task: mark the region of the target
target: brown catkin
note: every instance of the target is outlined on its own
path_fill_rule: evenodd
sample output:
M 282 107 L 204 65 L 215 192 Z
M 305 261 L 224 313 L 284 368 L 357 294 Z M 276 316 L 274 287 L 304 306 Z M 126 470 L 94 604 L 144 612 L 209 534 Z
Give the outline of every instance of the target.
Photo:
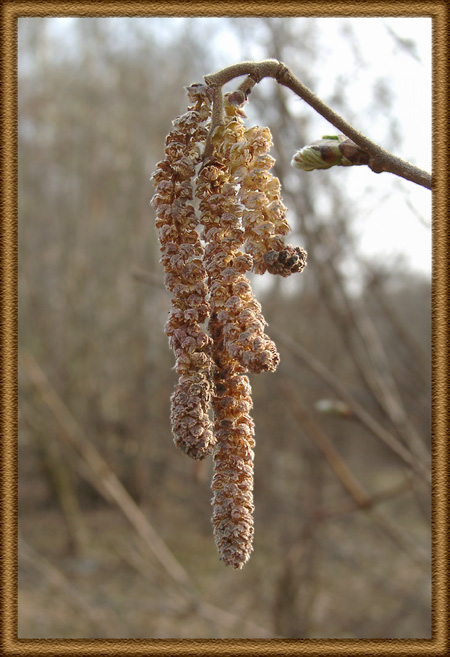
M 215 363 L 215 392 L 213 398 L 214 420 L 214 432 L 217 442 L 214 452 L 213 500 L 213 531 L 220 557 L 228 565 L 240 569 L 249 558 L 252 549 L 253 527 L 253 423 L 248 413 L 251 407 L 251 393 L 248 378 L 242 375 L 246 370 L 235 358 L 231 358 L 224 345 L 224 333 L 235 328 L 234 315 L 228 312 L 232 307 L 236 310 L 243 305 L 243 300 L 233 293 L 233 285 L 239 274 L 234 266 L 235 258 L 244 258 L 241 267 L 245 271 L 251 267 L 251 260 L 238 250 L 243 231 L 240 225 L 240 205 L 235 202 L 236 190 L 230 182 L 228 174 L 219 161 L 214 159 L 199 174 L 197 189 L 207 245 L 205 255 L 207 261 L 206 268 L 209 276 L 211 313 L 209 329 L 213 342 L 213 355 Z
M 242 368 L 235 360 L 231 359 L 223 347 L 221 334 L 223 330 L 222 324 L 212 317 L 210 323 L 211 334 L 218 347 L 215 352 L 217 368 L 215 380 L 216 385 L 213 403 L 217 444 L 214 451 L 214 474 L 212 483 L 213 531 L 220 558 L 228 565 L 240 569 L 247 562 L 253 549 L 253 512 L 254 508 L 253 497 L 254 424 L 249 414 L 252 405 L 249 378 L 242 374 Z
M 241 117 L 246 115 L 239 109 L 226 102 L 225 106 L 226 120 L 224 125 L 217 128 L 213 136 L 214 152 L 210 162 L 200 172 L 197 185 L 197 195 L 200 200 L 201 220 L 204 227 L 204 237 L 207 242 L 205 253 L 207 261 L 206 267 L 210 283 L 210 295 L 211 311 L 216 313 L 218 321 L 224 325 L 223 336 L 224 344 L 230 356 L 236 359 L 249 372 L 275 371 L 279 361 L 279 355 L 273 342 L 264 332 L 265 322 L 259 302 L 255 298 L 249 282 L 244 274 L 253 267 L 253 258 L 244 252 L 245 232 L 242 223 L 243 204 L 239 201 L 240 189 L 239 180 L 234 172 L 236 168 L 232 155 L 234 146 L 245 138 L 246 129 Z
M 210 292 L 211 319 L 208 325 L 213 342 L 213 355 L 215 363 L 215 392 L 213 397 L 214 427 L 217 443 L 214 453 L 213 503 L 213 520 L 214 534 L 220 557 L 229 565 L 239 569 L 246 563 L 252 550 L 253 528 L 253 466 L 254 426 L 249 413 L 251 406 L 251 387 L 245 373 L 249 371 L 275 370 L 279 360 L 275 345 L 264 333 L 265 323 L 259 302 L 255 299 L 245 273 L 252 268 L 253 258 L 244 252 L 245 233 L 242 224 L 242 204 L 239 200 L 239 185 L 232 171 L 233 160 L 229 156 L 233 146 L 244 138 L 245 126 L 241 119 L 244 112 L 226 103 L 225 108 L 226 115 L 225 124 L 217 128 L 213 136 L 213 152 L 209 161 L 199 172 L 196 191 L 199 202 L 204 239 L 206 243 L 205 256 Z
M 171 400 L 171 423 L 176 445 L 194 459 L 202 459 L 209 455 L 215 442 L 209 412 L 212 390 L 212 372 L 213 362 L 210 354 L 211 338 L 201 326 L 209 316 L 208 290 L 204 262 L 204 249 L 197 231 L 198 219 L 192 203 L 193 199 L 192 183 L 201 155 L 200 145 L 205 141 L 207 134 L 205 122 L 210 116 L 210 100 L 206 88 L 201 85 L 194 85 L 187 90 L 191 103 L 186 113 L 173 122 L 173 129 L 166 138 L 165 159 L 159 163 L 153 176 L 156 192 L 152 200 L 156 213 L 156 222 L 161 252 L 161 261 L 166 270 L 165 285 L 173 293 L 172 306 L 165 329 L 176 358 L 175 368 L 180 376 Z

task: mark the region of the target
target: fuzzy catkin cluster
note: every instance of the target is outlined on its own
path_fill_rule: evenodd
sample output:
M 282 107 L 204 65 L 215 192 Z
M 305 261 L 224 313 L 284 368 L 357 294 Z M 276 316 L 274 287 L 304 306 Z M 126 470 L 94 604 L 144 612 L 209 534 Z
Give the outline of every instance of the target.
M 206 279 L 204 248 L 197 231 L 198 219 L 193 206 L 193 179 L 201 154 L 199 145 L 205 140 L 207 133 L 205 122 L 210 116 L 210 100 L 204 87 L 200 85 L 193 85 L 187 89 L 190 104 L 187 112 L 173 122 L 173 129 L 166 138 L 165 159 L 159 163 L 153 176 L 156 192 L 152 200 L 156 213 L 156 221 L 161 251 L 161 261 L 165 269 L 165 285 L 173 294 L 172 307 L 165 329 L 176 358 L 176 370 L 180 378 L 171 399 L 171 423 L 176 445 L 193 458 L 201 459 L 211 454 L 215 439 L 209 414 L 212 391 L 212 373 L 213 363 L 210 352 L 211 338 L 202 326 L 209 315 L 208 289 Z
M 265 321 L 246 274 L 250 271 L 286 276 L 302 270 L 307 262 L 304 249 L 284 244 L 283 238 L 289 231 L 278 179 L 269 172 L 275 161 L 268 153 L 272 144 L 269 129 L 260 127 L 246 128 L 242 109 L 225 100 L 225 120 L 212 134 L 212 154 L 202 163 L 202 150 L 208 134 L 211 108 L 209 87 L 202 85 L 188 87 L 190 103 L 187 113 L 173 122 L 173 129 L 166 139 L 166 158 L 159 163 L 153 177 L 157 191 L 153 198 L 166 286 L 172 293 L 172 307 L 166 327 L 170 345 L 174 351 L 179 381 L 172 396 L 171 419 L 175 443 L 192 458 L 202 459 L 214 451 L 213 501 L 213 530 L 220 557 L 229 565 L 239 569 L 246 563 L 253 548 L 253 496 L 254 424 L 249 414 L 252 405 L 250 384 L 247 374 L 275 370 L 280 360 L 275 344 L 265 333 Z

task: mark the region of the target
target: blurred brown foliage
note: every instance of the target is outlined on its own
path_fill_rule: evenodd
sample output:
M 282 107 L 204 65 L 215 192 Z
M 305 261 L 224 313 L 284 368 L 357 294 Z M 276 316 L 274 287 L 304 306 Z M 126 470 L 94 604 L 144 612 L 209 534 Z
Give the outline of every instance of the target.
M 172 357 L 163 329 L 169 304 L 159 260 L 149 177 L 161 155 L 171 119 L 185 110 L 184 88 L 221 64 L 194 20 L 175 38 L 158 23 L 113 19 L 75 19 L 66 45 L 51 19 L 21 19 L 19 86 L 19 494 L 19 637 L 191 638 L 278 637 L 305 638 L 428 638 L 431 632 L 430 517 L 430 281 L 402 269 L 401 263 L 367 261 L 357 249 L 351 222 L 357 211 L 339 177 L 322 173 L 312 179 L 289 168 L 293 143 L 308 143 L 310 111 L 293 117 L 285 90 L 266 84 L 252 94 L 253 109 L 271 129 L 276 147 L 276 172 L 284 184 L 284 199 L 291 211 L 292 241 L 308 249 L 308 268 L 294 282 L 255 280 L 270 335 L 277 343 L 282 359 L 276 373 L 252 377 L 256 429 L 255 492 L 255 552 L 243 571 L 233 572 L 218 561 L 210 523 L 210 463 L 193 463 L 174 448 L 169 423 L 169 399 L 175 380 Z M 314 89 L 312 31 L 292 35 L 287 21 L 229 24 L 244 42 L 254 28 L 264 29 L 267 55 L 285 61 Z M 328 218 L 317 207 L 317 198 L 326 197 L 334 210 Z M 335 95 L 335 108 L 345 112 L 345 100 Z

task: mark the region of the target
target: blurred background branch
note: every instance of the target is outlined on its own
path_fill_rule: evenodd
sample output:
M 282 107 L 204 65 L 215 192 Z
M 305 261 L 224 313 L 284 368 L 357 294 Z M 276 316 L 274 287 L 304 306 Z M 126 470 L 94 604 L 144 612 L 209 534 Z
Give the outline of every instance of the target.
M 186 110 L 184 87 L 234 62 L 272 58 L 286 62 L 309 88 L 378 143 L 421 167 L 430 168 L 430 21 L 423 19 L 175 18 L 19 18 L 19 470 L 19 638 L 244 638 L 261 637 L 324 638 L 431 637 L 431 500 L 430 479 L 431 209 L 428 190 L 356 166 L 304 173 L 289 166 L 294 151 L 330 130 L 328 124 L 281 86 L 265 80 L 254 87 L 246 110 L 249 124 L 269 125 L 274 139 L 275 174 L 281 179 L 292 232 L 289 241 L 308 250 L 308 268 L 296 281 L 254 276 L 252 282 L 282 357 L 277 372 L 252 378 L 255 425 L 255 552 L 243 571 L 231 572 L 218 561 L 210 527 L 211 462 L 192 463 L 174 448 L 169 421 L 169 399 L 175 381 L 174 364 L 163 329 L 169 307 L 150 202 L 153 191 L 149 178 L 161 156 L 172 118 Z
M 199 600 L 191 578 L 159 536 L 148 519 L 137 506 L 107 464 L 94 447 L 92 441 L 85 437 L 83 432 L 69 410 L 49 383 L 47 377 L 33 357 L 22 349 L 20 356 L 20 365 L 50 411 L 60 428 L 59 437 L 68 442 L 81 457 L 93 476 L 90 480 L 105 499 L 114 503 L 134 529 L 137 535 L 143 540 L 146 550 L 150 552 L 169 577 L 178 587 L 198 613 L 228 628 L 237 629 L 241 623 L 239 618 L 225 611 Z M 67 589 L 65 577 L 42 558 L 36 559 L 51 580 Z M 250 622 L 248 629 L 262 637 L 270 637 L 270 632 Z M 22 548 L 30 560 L 33 550 L 22 541 Z M 81 597 L 75 593 L 73 597 L 75 602 L 81 604 Z M 70 519 L 74 513 L 73 504 L 68 515 Z M 63 501 L 68 496 L 64 490 Z M 84 611 L 88 605 L 83 604 Z

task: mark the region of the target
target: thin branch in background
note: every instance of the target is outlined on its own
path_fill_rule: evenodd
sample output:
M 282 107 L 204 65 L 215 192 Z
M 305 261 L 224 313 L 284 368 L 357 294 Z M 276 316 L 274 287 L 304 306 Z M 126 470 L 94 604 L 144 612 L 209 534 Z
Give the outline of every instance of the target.
M 405 447 L 396 437 L 377 422 L 352 396 L 338 380 L 322 363 L 299 344 L 278 328 L 271 324 L 271 331 L 276 337 L 279 343 L 284 345 L 290 352 L 301 360 L 312 371 L 322 379 L 350 408 L 358 419 L 371 433 L 385 444 L 403 461 L 408 465 L 427 482 L 431 484 L 431 474 L 430 469 Z
M 387 32 L 392 38 L 395 43 L 400 50 L 417 61 L 419 64 L 423 64 L 422 60 L 419 55 L 417 51 L 417 47 L 416 42 L 412 39 L 399 36 L 385 20 L 380 20 L 383 26 Z
M 377 506 L 394 499 L 407 492 L 411 492 L 414 484 L 414 475 L 411 473 L 400 482 L 382 491 L 375 493 L 370 496 L 370 508 L 374 508 Z M 342 503 L 320 509 L 316 514 L 315 518 L 319 521 L 323 521 L 335 518 L 340 516 L 354 513 L 360 510 L 358 506 L 355 506 L 354 502 L 344 502 Z
M 391 374 L 387 356 L 377 331 L 362 299 L 356 302 L 346 293 L 341 275 L 330 258 L 326 265 L 332 270 L 333 278 L 341 293 L 341 297 L 352 329 L 356 331 L 365 352 L 367 363 L 361 370 L 364 374 L 369 388 L 380 406 L 405 444 L 411 447 L 416 452 L 417 456 L 431 467 L 429 453 L 415 428 L 408 419 L 395 381 Z M 324 238 L 328 238 L 330 242 L 329 233 L 325 231 Z
M 370 370 L 372 366 L 360 342 L 355 345 L 354 338 L 354 328 L 349 313 L 344 311 L 349 302 L 347 290 L 341 282 L 339 271 L 332 263 L 332 258 L 328 258 L 317 268 L 318 274 L 318 282 L 321 298 L 327 301 L 324 304 L 334 326 L 338 328 L 343 343 L 360 379 L 361 383 L 371 392 L 372 379 Z M 381 413 L 385 414 L 377 396 L 373 396 L 374 401 Z
M 36 437 L 43 454 L 44 464 L 48 471 L 49 476 L 56 495 L 60 503 L 69 538 L 69 550 L 76 555 L 83 555 L 89 543 L 89 532 L 72 483 L 69 470 L 63 459 L 58 446 L 51 440 L 47 428 L 31 406 L 22 399 L 20 411 L 22 416 Z
M 350 322 L 352 315 L 349 307 L 354 307 L 356 303 L 352 300 L 347 291 L 338 267 L 334 263 L 333 258 L 326 258 L 317 268 L 321 297 L 327 300 L 325 306 L 331 313 L 335 322 L 341 330 L 342 339 L 346 343 L 351 357 L 362 378 L 371 390 L 371 384 L 366 380 L 369 373 L 365 371 L 368 364 L 366 357 L 362 363 L 358 353 L 351 348 L 350 335 L 355 322 Z M 358 256 L 357 248 L 351 235 L 346 234 L 347 245 L 358 265 L 370 278 L 367 288 L 376 298 L 383 312 L 398 334 L 402 345 L 409 352 L 408 363 L 410 368 L 414 368 L 416 375 L 420 377 L 423 383 L 428 385 L 430 381 L 431 367 L 431 358 L 427 359 L 421 347 L 410 330 L 404 325 L 392 304 L 383 292 L 380 278 L 371 266 Z M 332 246 L 335 242 L 334 238 L 329 236 L 329 228 L 320 232 L 320 241 Z M 313 241 L 312 232 L 304 222 L 302 228 L 309 241 Z M 315 263 L 314 252 L 309 253 L 309 260 Z M 333 293 L 339 293 L 339 303 L 333 299 Z M 386 364 L 386 353 L 383 358 Z M 375 326 L 370 331 L 376 331 Z M 347 312 L 343 312 L 342 305 Z
M 384 292 L 381 279 L 374 268 L 360 258 L 356 258 L 359 265 L 365 272 L 369 278 L 367 288 L 377 301 L 383 313 L 397 333 L 401 343 L 411 355 L 408 359 L 409 366 L 414 368 L 416 375 L 419 376 L 424 384 L 429 385 L 431 373 L 431 355 L 427 356 L 411 330 L 402 321 L 398 314 L 397 310 Z
M 60 435 L 82 458 L 85 464 L 94 476 L 89 478 L 101 495 L 118 507 L 168 576 L 177 584 L 180 590 L 193 607 L 197 613 L 211 620 L 212 618 L 228 627 L 242 626 L 242 620 L 234 615 L 201 600 L 194 584 L 189 575 L 166 545 L 144 514 L 131 497 L 117 477 L 92 444 L 85 436 L 83 431 L 70 411 L 53 388 L 42 370 L 32 355 L 22 349 L 19 355 L 19 364 L 39 393 L 43 401 L 52 413 L 62 430 Z M 267 638 L 273 635 L 270 632 L 254 623 L 246 621 L 249 631 L 259 638 Z
M 365 345 L 369 357 L 372 363 L 370 371 L 374 379 L 374 383 L 378 391 L 378 398 L 386 414 L 399 434 L 407 445 L 411 445 L 411 449 L 415 451 L 418 457 L 431 467 L 429 451 L 415 428 L 409 420 L 398 390 L 396 383 L 390 372 L 387 357 L 377 332 L 372 321 L 361 300 L 358 304 L 349 304 L 354 325 Z
M 168 575 L 181 586 L 191 590 L 193 585 L 189 576 L 164 543 L 143 513 L 135 503 L 116 476 L 92 444 L 85 436 L 83 431 L 69 410 L 52 387 L 44 373 L 34 358 L 22 349 L 19 356 L 19 363 L 28 378 L 40 394 L 43 401 L 52 413 L 62 430 L 61 437 L 73 447 L 80 454 L 87 465 L 97 476 L 97 484 L 101 494 L 105 489 L 142 539 Z
M 423 568 L 428 569 L 430 565 L 429 555 L 417 545 L 415 541 L 393 524 L 381 510 L 372 508 L 372 499 L 351 471 L 344 459 L 338 453 L 331 442 L 321 430 L 300 400 L 298 396 L 294 396 L 291 386 L 284 385 L 284 390 L 289 409 L 301 427 L 314 441 L 317 447 L 321 451 L 339 482 L 351 496 L 356 506 L 361 510 L 366 511 L 388 536 L 410 556 L 413 561 Z
M 286 401 L 290 411 L 297 421 L 313 439 L 316 445 L 333 471 L 335 475 L 343 487 L 352 498 L 357 507 L 362 508 L 368 508 L 371 504 L 371 498 L 362 487 L 353 474 L 345 461 L 337 452 L 331 442 L 320 429 L 298 397 L 293 394 L 292 386 L 285 383 L 283 386 Z
M 226 630 L 239 633 L 240 628 L 244 628 L 255 637 L 262 638 L 279 638 L 267 630 L 247 619 L 219 608 L 202 600 L 189 598 L 184 597 L 184 614 L 198 614 L 208 621 L 218 625 Z M 119 549 L 121 558 L 141 576 L 151 584 L 154 585 L 154 579 L 147 560 L 141 552 L 129 546 Z
M 406 204 L 411 211 L 416 217 L 422 226 L 426 229 L 431 231 L 432 227 L 430 223 L 428 223 L 421 212 L 419 212 L 417 207 L 413 204 L 409 198 L 406 198 L 405 201 Z

